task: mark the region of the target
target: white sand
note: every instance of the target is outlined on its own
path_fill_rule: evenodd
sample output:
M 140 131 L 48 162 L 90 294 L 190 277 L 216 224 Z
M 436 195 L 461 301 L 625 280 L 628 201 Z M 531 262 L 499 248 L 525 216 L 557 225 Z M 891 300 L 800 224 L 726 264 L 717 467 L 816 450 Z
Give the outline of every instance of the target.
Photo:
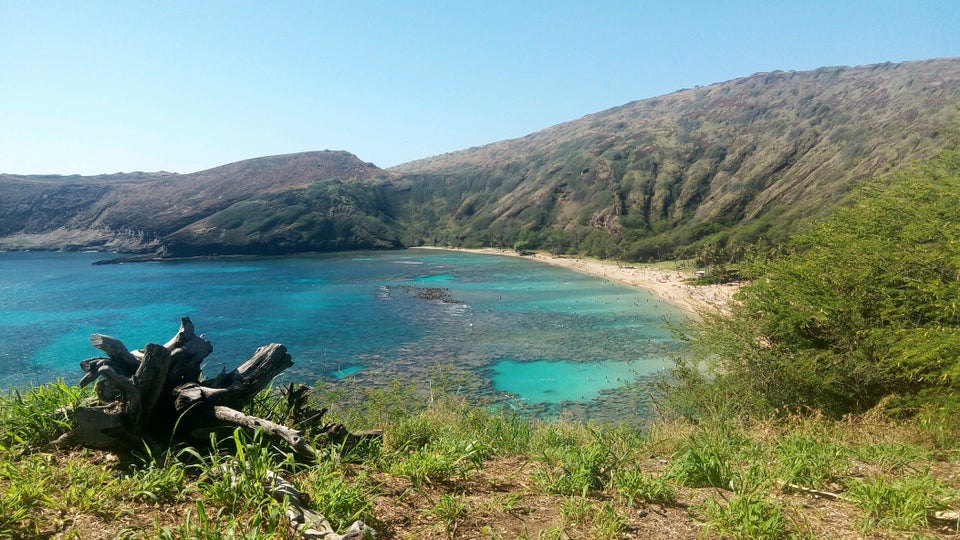
M 630 264 L 604 260 L 557 256 L 539 253 L 521 256 L 527 259 L 533 260 L 616 281 L 631 286 L 645 289 L 662 301 L 672 304 L 692 316 L 696 316 L 704 310 L 722 310 L 728 305 L 739 286 L 735 284 L 713 285 L 693 285 L 685 281 L 694 277 L 692 272 L 672 271 L 645 264 Z M 516 251 L 504 249 L 486 248 L 460 251 L 521 257 Z

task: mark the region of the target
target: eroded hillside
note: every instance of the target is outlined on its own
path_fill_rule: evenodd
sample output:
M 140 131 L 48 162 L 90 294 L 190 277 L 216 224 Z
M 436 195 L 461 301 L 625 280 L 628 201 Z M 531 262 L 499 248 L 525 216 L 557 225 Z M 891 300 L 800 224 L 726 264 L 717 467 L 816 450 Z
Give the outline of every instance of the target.
M 880 175 L 911 160 L 922 159 L 955 142 L 960 111 L 960 59 L 941 60 L 847 68 L 823 68 L 815 71 L 765 73 L 624 105 L 516 139 L 414 162 L 395 168 L 412 182 L 409 211 L 421 221 L 435 219 L 428 242 L 493 244 L 523 240 L 532 245 L 561 252 L 581 252 L 634 259 L 661 256 L 679 247 L 754 241 L 763 236 L 783 239 L 802 217 L 821 214 L 863 178 Z
M 192 174 L 140 173 L 85 177 L 0 176 L 0 249 L 110 249 L 168 256 L 289 253 L 354 249 L 379 249 L 428 244 L 538 248 L 552 251 L 641 260 L 722 250 L 730 254 L 757 242 L 780 243 L 804 218 L 824 215 L 861 181 L 956 146 L 960 116 L 960 58 L 796 72 L 764 73 L 630 103 L 539 131 L 528 136 L 416 161 L 385 171 L 346 152 L 323 151 L 252 159 Z

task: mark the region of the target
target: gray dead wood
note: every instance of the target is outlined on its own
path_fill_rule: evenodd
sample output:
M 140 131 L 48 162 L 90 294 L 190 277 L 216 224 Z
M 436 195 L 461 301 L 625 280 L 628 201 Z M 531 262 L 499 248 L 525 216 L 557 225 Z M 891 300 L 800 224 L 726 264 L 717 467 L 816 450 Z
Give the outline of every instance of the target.
M 198 398 L 211 404 L 227 406 L 233 408 L 242 408 L 257 394 L 269 385 L 277 375 L 294 364 L 285 346 L 278 344 L 271 344 L 259 348 L 251 358 L 230 372 L 224 372 L 213 379 L 201 382 L 188 383 L 184 388 L 175 390 L 178 395 L 178 411 L 194 404 Z
M 295 452 L 305 457 L 314 458 L 316 453 L 312 446 L 301 436 L 299 431 L 290 428 L 264 419 L 248 415 L 226 406 L 213 406 L 211 413 L 216 420 L 230 424 L 253 429 L 261 428 L 266 434 L 278 437 L 287 442 Z
M 212 345 L 194 330 L 193 323 L 185 317 L 177 334 L 163 345 L 149 343 L 141 350 L 131 351 L 118 339 L 100 334 L 91 336 L 91 343 L 107 355 L 82 361 L 80 366 L 86 373 L 80 382 L 83 386 L 96 381 L 97 402 L 73 409 L 74 429 L 53 443 L 57 447 L 76 445 L 120 451 L 141 447 L 145 439 L 164 442 L 171 441 L 179 434 L 210 433 L 224 426 L 235 426 L 262 431 L 265 435 L 285 441 L 297 454 L 311 460 L 316 458 L 317 452 L 298 429 L 246 414 L 240 411 L 278 375 L 294 363 L 283 344 L 271 344 L 260 348 L 247 360 L 231 371 L 224 371 L 212 379 L 202 380 L 201 362 L 213 351 Z M 374 538 L 375 532 L 358 520 L 343 534 L 337 534 L 324 516 L 307 508 L 306 499 L 296 488 L 272 472 L 268 472 L 266 483 L 273 497 L 288 502 L 287 512 L 292 532 L 297 536 L 312 540 L 362 540 Z M 307 405 L 308 386 L 291 384 L 285 394 L 297 425 L 316 427 L 326 409 L 314 410 Z M 363 440 L 380 438 L 383 433 L 376 431 L 353 434 L 339 424 L 323 424 L 318 434 L 329 440 L 352 446 Z
M 132 378 L 133 384 L 141 393 L 142 407 L 145 414 L 150 414 L 159 398 L 166 382 L 166 378 L 171 361 L 171 353 L 166 347 L 148 343 L 144 348 L 144 354 L 141 364 Z
M 139 359 L 132 353 L 128 349 L 121 341 L 115 338 L 101 334 L 93 334 L 90 339 L 93 346 L 107 354 L 109 358 L 124 368 L 129 374 L 138 368 L 140 363 Z
M 942 525 L 952 526 L 955 530 L 960 527 L 960 512 L 952 510 L 945 510 L 943 511 L 936 511 L 929 514 L 928 519 L 932 522 Z
M 76 427 L 58 442 L 121 451 L 139 447 L 144 439 L 166 442 L 175 436 L 174 430 L 182 423 L 185 433 L 214 430 L 225 424 L 250 428 L 262 427 L 267 434 L 286 440 L 299 455 L 313 459 L 317 453 L 297 430 L 239 412 L 278 375 L 294 364 L 284 345 L 272 344 L 259 348 L 253 355 L 235 369 L 208 380 L 201 379 L 201 363 L 213 350 L 212 345 L 195 331 L 192 321 L 185 317 L 177 334 L 163 345 L 149 343 L 141 350 L 131 351 L 118 339 L 100 334 L 91 336 L 91 343 L 108 356 L 81 361 L 81 368 L 87 372 L 81 381 L 85 385 L 96 380 L 97 404 L 79 407 L 75 412 Z
M 211 343 L 195 332 L 193 323 L 187 316 L 181 319 L 181 327 L 177 334 L 163 346 L 171 353 L 171 365 L 165 386 L 164 391 L 170 391 L 175 387 L 188 382 L 199 381 L 202 373 L 202 361 L 214 351 Z
M 343 535 L 337 534 L 327 519 L 321 514 L 307 508 L 307 497 L 294 486 L 273 471 L 267 470 L 266 475 L 266 485 L 272 497 L 280 501 L 286 501 L 288 505 L 286 513 L 289 521 L 289 526 L 293 533 L 310 540 L 372 540 L 375 536 L 375 531 L 367 526 L 361 521 L 354 522 Z
M 337 533 L 325 516 L 309 508 L 309 497 L 281 476 L 271 470 L 267 470 L 263 479 L 265 490 L 276 500 L 285 503 L 288 526 L 293 535 L 308 540 L 373 540 L 376 536 L 376 531 L 360 521 L 356 521 L 342 534 Z M 231 486 L 236 486 L 238 482 L 238 470 L 239 466 L 235 461 L 221 465 L 216 471 L 220 474 L 230 474 Z

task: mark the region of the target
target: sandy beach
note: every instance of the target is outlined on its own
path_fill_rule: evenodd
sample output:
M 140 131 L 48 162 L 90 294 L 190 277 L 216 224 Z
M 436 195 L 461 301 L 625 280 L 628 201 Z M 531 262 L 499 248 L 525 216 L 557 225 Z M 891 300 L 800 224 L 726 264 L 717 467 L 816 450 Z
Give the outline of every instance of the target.
M 730 302 L 733 295 L 738 289 L 737 284 L 711 285 L 692 285 L 686 281 L 694 277 L 693 272 L 687 271 L 674 271 L 649 265 L 624 263 L 615 261 L 559 256 L 539 253 L 532 253 L 521 256 L 513 250 L 491 248 L 475 249 L 440 248 L 429 249 L 446 249 L 524 258 L 562 267 L 647 290 L 657 298 L 675 306 L 692 316 L 697 316 L 701 311 L 722 309 Z

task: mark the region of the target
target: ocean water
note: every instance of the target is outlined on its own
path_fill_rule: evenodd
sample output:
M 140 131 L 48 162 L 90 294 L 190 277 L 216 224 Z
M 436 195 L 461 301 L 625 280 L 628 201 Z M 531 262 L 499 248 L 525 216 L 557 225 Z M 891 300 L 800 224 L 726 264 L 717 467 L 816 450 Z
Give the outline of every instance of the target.
M 569 408 L 587 416 L 604 406 L 604 397 L 625 384 L 644 381 L 667 366 L 680 349 L 664 325 L 664 319 L 680 317 L 680 312 L 643 291 L 564 269 L 519 258 L 454 251 L 415 249 L 393 252 L 361 252 L 290 257 L 198 260 L 95 266 L 91 263 L 111 255 L 96 253 L 0 252 L 0 387 L 10 388 L 63 379 L 74 383 L 82 374 L 77 363 L 101 353 L 90 345 L 89 336 L 99 332 L 119 338 L 132 350 L 151 342 L 164 343 L 178 331 L 180 317 L 189 316 L 215 348 L 204 365 L 207 375 L 230 369 L 251 356 L 258 346 L 276 342 L 286 345 L 296 364 L 282 376 L 286 380 L 335 383 L 350 377 L 380 382 L 396 377 L 427 378 L 438 365 L 476 375 L 468 390 L 479 397 L 554 414 Z

